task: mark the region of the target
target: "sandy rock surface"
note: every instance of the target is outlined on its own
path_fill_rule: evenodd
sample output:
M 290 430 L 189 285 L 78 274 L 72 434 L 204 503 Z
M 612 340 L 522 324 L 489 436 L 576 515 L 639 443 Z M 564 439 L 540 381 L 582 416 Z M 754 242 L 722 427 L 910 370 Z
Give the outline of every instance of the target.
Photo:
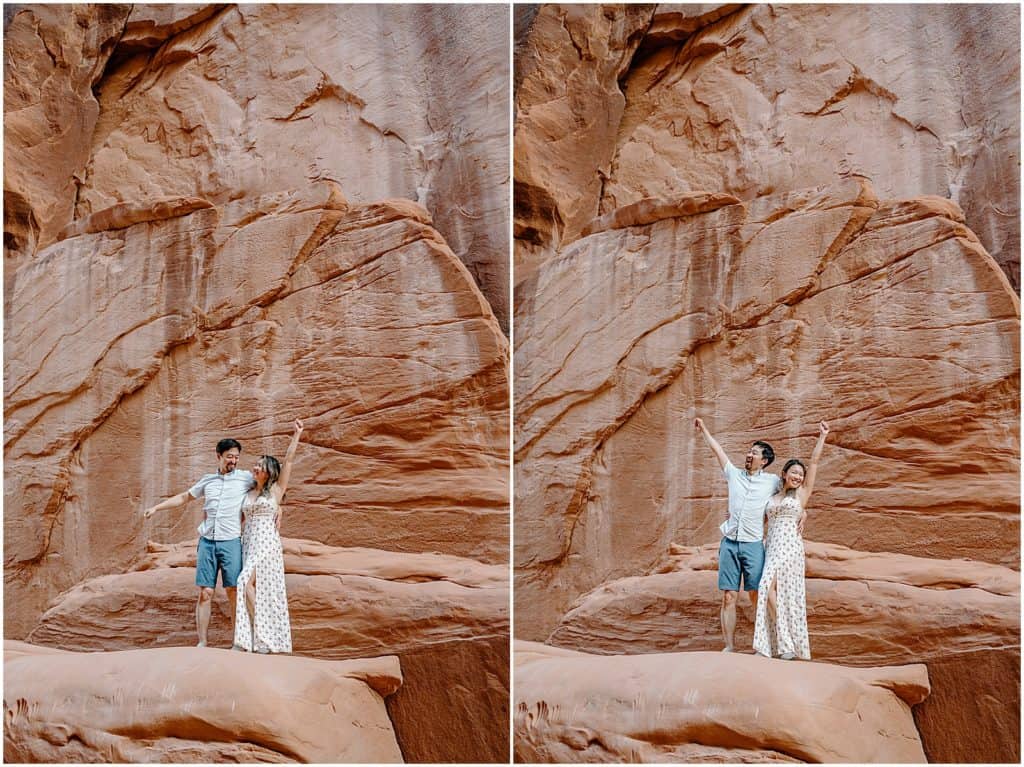
M 1018 723 L 1020 712 L 1020 574 L 1010 568 L 976 561 L 929 559 L 900 554 L 863 552 L 832 544 L 806 542 L 807 607 L 812 659 L 857 667 L 912 663 L 927 664 L 933 694 L 913 710 L 929 762 L 1001 762 L 1019 753 Z M 718 651 L 723 646 L 718 616 L 721 599 L 717 586 L 717 544 L 700 547 L 677 547 L 654 574 L 610 581 L 580 598 L 546 641 L 558 646 L 601 654 Z M 736 636 L 737 648 L 751 653 L 754 613 L 742 596 Z M 962 722 L 971 721 L 970 737 L 965 737 Z
M 880 668 L 851 668 L 821 663 L 789 662 L 744 655 L 709 652 L 600 656 L 561 650 L 549 653 L 543 644 L 516 642 L 515 737 L 517 760 L 535 762 L 589 762 L 786 761 L 869 763 L 875 762 L 920 763 L 926 760 L 910 709 L 929 695 L 928 674 L 923 664 Z
M 285 539 L 286 582 L 295 653 L 337 659 L 397 653 L 425 644 L 508 634 L 508 604 L 507 567 L 452 557 L 329 547 L 311 542 Z M 163 557 L 174 564 L 144 565 L 147 569 L 89 579 L 57 598 L 28 636 L 33 643 L 82 650 L 175 646 L 194 643 L 193 611 L 196 595 L 193 547 L 192 557 Z M 211 642 L 227 647 L 232 641 L 224 592 L 218 588 L 214 599 L 218 609 L 211 624 Z M 302 551 L 313 549 L 314 555 L 306 557 Z
M 386 703 L 405 760 L 423 762 L 471 761 L 482 762 L 504 761 L 508 752 L 509 630 L 507 567 L 451 556 L 330 547 L 315 542 L 285 538 L 284 543 L 287 588 L 294 655 L 337 660 L 396 654 L 401 661 L 405 683 Z M 151 544 L 141 570 L 92 578 L 59 596 L 28 636 L 33 643 L 79 650 L 110 650 L 191 645 L 195 640 L 193 615 L 196 596 L 194 544 Z M 216 591 L 210 632 L 212 646 L 228 648 L 233 640 L 224 591 Z
M 964 560 L 936 560 L 898 554 L 859 552 L 845 547 L 807 541 L 805 547 L 809 630 L 813 657 L 853 665 L 877 665 L 923 661 L 981 650 L 1016 650 L 1019 640 L 1019 572 L 1002 566 Z M 579 598 L 547 640 L 550 644 L 597 653 L 658 652 L 720 649 L 722 641 L 717 615 L 721 599 L 717 586 L 717 545 L 711 544 L 676 556 L 670 571 L 609 581 Z M 737 645 L 749 650 L 753 637 L 750 620 L 739 619 Z M 743 597 L 740 606 L 748 619 L 754 618 Z
M 206 648 L 187 647 L 92 653 L 61 652 L 9 640 L 5 645 L 4 673 L 5 761 L 30 762 L 362 762 L 401 763 L 402 757 L 383 701 L 403 683 L 398 660 L 394 656 L 345 661 L 328 661 L 286 656 L 264 656 Z

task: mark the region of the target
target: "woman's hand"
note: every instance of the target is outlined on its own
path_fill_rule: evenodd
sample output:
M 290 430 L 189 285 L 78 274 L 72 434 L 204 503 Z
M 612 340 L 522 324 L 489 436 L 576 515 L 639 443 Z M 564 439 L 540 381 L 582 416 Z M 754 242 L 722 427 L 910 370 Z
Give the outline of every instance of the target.
M 819 422 L 819 428 L 820 432 L 819 435 L 822 439 L 826 438 L 830 431 L 828 424 L 824 421 Z
M 294 420 L 294 436 L 296 437 L 300 436 L 303 431 L 303 422 L 299 419 Z

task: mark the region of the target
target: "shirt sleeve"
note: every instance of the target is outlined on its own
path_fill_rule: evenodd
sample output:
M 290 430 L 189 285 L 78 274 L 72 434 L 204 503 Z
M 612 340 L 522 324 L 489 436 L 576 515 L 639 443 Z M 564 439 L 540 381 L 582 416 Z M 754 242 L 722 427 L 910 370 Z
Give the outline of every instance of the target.
M 194 498 L 198 498 L 204 494 L 205 487 L 208 482 L 208 476 L 204 476 L 188 490 L 189 494 Z
M 738 472 L 735 466 L 728 458 L 723 471 L 725 477 L 729 479 Z

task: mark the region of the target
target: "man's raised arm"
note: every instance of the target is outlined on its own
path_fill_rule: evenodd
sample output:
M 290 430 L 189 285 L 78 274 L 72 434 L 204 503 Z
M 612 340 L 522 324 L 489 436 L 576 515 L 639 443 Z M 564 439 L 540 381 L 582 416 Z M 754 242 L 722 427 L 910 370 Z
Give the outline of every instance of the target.
M 702 435 L 707 443 L 714 453 L 719 462 L 723 472 L 729 462 L 728 457 L 717 441 L 713 438 L 700 417 L 695 419 L 695 425 Z

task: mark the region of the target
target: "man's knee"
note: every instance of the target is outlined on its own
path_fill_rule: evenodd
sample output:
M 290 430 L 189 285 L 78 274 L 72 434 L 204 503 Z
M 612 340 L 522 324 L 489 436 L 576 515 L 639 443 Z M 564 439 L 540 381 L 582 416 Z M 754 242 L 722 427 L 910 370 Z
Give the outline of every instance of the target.
M 730 607 L 735 605 L 737 600 L 737 591 L 732 591 L 727 590 L 722 592 L 722 603 L 723 607 Z
M 214 593 L 214 589 L 207 587 L 201 587 L 199 593 L 198 601 L 202 604 L 208 603 L 212 601 Z

